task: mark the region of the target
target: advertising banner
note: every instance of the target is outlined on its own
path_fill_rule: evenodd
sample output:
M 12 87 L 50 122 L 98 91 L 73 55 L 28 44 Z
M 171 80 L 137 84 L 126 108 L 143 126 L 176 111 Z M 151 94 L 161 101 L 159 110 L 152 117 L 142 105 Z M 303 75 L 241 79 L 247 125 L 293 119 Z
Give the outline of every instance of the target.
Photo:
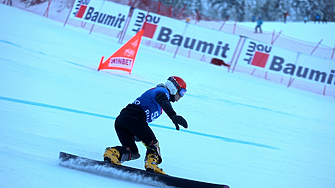
M 241 54 L 238 60 L 238 65 L 252 66 L 255 68 L 283 75 L 284 76 L 300 79 L 317 83 L 326 84 L 331 86 L 335 86 L 335 65 L 333 61 L 320 58 L 292 51 L 277 47 L 272 45 L 259 42 L 248 39 L 247 38 L 243 47 Z
M 184 22 L 167 17 L 152 13 L 148 13 L 147 22 L 143 36 L 150 40 L 168 45 L 173 46 L 179 47 L 184 49 L 201 53 L 221 59 L 227 59 L 228 61 L 232 59 L 235 50 L 240 37 L 235 35 L 228 34 L 218 31 L 207 28 L 189 24 Z M 137 9 L 135 9 L 127 31 L 127 35 L 133 35 L 140 30 L 147 16 L 147 12 Z
M 305 54 L 301 54 L 298 60 L 296 65 L 291 65 L 288 63 L 283 62 L 283 63 L 277 66 L 277 70 L 281 69 L 280 68 L 289 70 L 285 72 L 287 72 L 287 73 L 294 76 L 296 78 L 304 79 L 304 80 L 327 85 L 327 86 L 331 86 L 335 87 L 335 62 L 331 60 L 323 59 L 313 56 Z
M 124 26 L 126 18 L 128 17 L 130 7 L 128 6 L 117 4 L 109 1 L 97 0 L 75 0 L 73 8 L 70 15 L 70 18 L 90 23 L 95 24 L 102 26 L 119 30 L 122 30 Z

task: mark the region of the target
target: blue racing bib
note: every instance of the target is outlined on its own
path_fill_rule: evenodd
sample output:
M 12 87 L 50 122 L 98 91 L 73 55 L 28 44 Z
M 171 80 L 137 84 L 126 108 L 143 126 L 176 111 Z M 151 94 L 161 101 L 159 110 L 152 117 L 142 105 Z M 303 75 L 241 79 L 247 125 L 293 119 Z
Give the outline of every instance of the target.
M 146 113 L 147 119 L 147 123 L 149 123 L 153 121 L 159 117 L 162 113 L 162 107 L 158 104 L 156 100 L 156 96 L 160 93 L 165 93 L 168 99 L 170 98 L 169 92 L 166 88 L 162 87 L 156 87 L 151 89 L 150 89 L 145 92 L 133 102 L 133 104 L 141 106 L 145 113 Z

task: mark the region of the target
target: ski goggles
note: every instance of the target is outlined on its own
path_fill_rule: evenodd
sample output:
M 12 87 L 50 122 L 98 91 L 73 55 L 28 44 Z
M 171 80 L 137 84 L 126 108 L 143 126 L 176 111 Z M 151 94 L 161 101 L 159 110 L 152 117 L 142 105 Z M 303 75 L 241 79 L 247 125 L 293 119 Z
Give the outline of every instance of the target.
M 177 91 L 181 97 L 183 97 L 187 90 L 185 88 L 181 88 L 181 86 L 177 83 L 179 82 L 175 82 L 177 81 L 172 77 L 169 77 L 168 80 L 171 81 L 178 90 Z
M 181 97 L 183 97 L 185 94 L 187 90 L 183 88 L 179 88 L 181 89 L 178 89 L 178 92 Z

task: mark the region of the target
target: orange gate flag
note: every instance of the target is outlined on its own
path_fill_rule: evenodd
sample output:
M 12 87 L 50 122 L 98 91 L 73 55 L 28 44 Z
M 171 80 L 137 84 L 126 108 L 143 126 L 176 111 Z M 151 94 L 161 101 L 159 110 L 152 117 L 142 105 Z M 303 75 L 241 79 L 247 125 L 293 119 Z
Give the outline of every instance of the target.
M 98 66 L 98 71 L 102 69 L 109 69 L 125 71 L 129 73 L 130 74 L 132 70 L 135 60 L 142 36 L 144 32 L 144 29 L 141 29 L 139 32 L 128 41 L 112 55 L 105 61 L 103 63 L 104 57 L 105 56 L 102 56 L 99 67 Z

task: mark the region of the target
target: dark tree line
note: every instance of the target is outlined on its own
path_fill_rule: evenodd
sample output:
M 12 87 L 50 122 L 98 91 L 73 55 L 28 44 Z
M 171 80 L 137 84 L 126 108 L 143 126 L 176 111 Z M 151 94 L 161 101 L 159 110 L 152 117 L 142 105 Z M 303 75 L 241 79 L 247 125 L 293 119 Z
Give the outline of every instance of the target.
M 303 21 L 307 15 L 308 19 L 314 21 L 316 13 L 320 15 L 321 19 L 324 17 L 329 21 L 335 21 L 335 0 L 159 0 L 166 6 L 173 6 L 179 12 L 184 6 L 186 9 L 183 17 L 196 14 L 198 11 L 202 18 L 217 20 L 223 20 L 229 17 L 230 20 L 245 21 L 250 21 L 253 15 L 257 17 L 261 16 L 263 20 L 270 21 L 282 21 L 284 18 L 284 12 L 290 12 L 289 20 L 296 21 Z M 150 0 L 137 0 L 137 3 L 146 3 Z M 128 0 L 122 0 L 128 2 Z
M 253 16 L 257 17 L 261 16 L 264 21 L 284 21 L 284 12 L 289 12 L 290 15 L 288 20 L 295 21 L 303 21 L 307 15 L 309 21 L 314 21 L 317 14 L 319 15 L 321 20 L 325 18 L 329 21 L 335 21 L 335 0 L 107 0 L 132 6 L 144 10 L 157 13 L 158 9 L 158 2 L 159 2 L 166 7 L 172 7 L 172 12 L 171 17 L 176 18 L 180 13 L 183 10 L 182 18 L 190 17 L 194 19 L 197 14 L 199 19 L 214 20 L 224 20 L 251 21 Z M 33 6 L 38 4 L 47 2 L 49 0 L 20 0 L 26 4 L 26 6 Z M 72 4 L 74 0 L 61 0 L 64 5 L 59 8 L 69 7 Z

